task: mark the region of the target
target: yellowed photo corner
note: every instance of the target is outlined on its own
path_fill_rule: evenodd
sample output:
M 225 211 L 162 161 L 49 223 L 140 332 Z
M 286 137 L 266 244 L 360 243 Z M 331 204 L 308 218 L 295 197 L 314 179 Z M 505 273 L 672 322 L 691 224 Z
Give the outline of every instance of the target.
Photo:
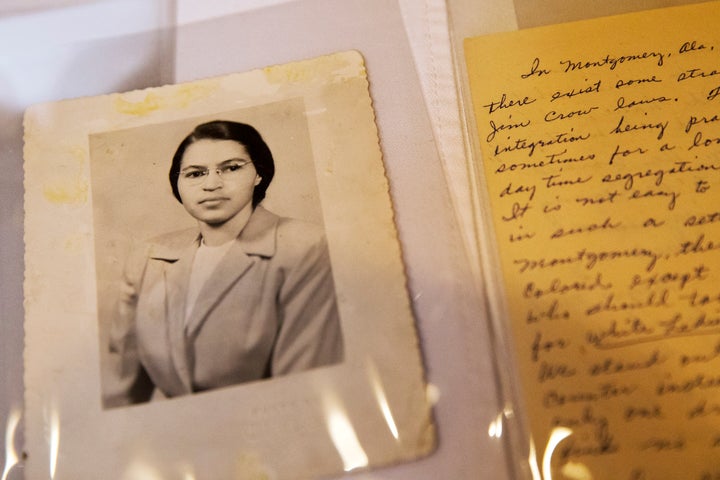
M 353 51 L 178 85 L 32 106 L 25 115 L 25 294 L 26 474 L 28 478 L 195 478 L 286 479 L 311 478 L 409 460 L 429 453 L 436 444 L 418 345 L 363 59 Z M 273 175 L 249 138 L 234 136 L 249 125 L 272 152 Z M 262 201 L 255 203 L 259 183 L 272 176 Z M 212 247 L 230 235 L 222 253 Z

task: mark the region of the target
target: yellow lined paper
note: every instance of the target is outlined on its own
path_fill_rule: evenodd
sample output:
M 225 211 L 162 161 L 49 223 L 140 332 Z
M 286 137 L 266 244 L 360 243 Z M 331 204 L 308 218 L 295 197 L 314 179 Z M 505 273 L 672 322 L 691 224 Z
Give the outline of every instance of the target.
M 720 34 L 720 3 L 710 3 L 607 18 L 465 40 L 465 51 L 482 162 L 478 166 L 486 181 L 520 379 L 534 444 L 541 458 L 553 430 L 566 427 L 570 434 L 558 442 L 552 457 L 552 478 L 711 480 L 720 478 Z

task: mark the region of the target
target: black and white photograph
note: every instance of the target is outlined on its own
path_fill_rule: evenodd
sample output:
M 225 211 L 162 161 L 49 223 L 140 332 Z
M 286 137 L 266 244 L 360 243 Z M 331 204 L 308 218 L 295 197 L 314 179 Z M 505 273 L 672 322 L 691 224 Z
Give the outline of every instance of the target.
M 106 408 L 139 403 L 237 385 L 340 363 L 343 359 L 343 339 L 310 144 L 302 100 L 297 99 L 223 113 L 220 119 L 204 121 L 193 119 L 91 135 L 90 146 L 99 295 L 99 321 L 103 382 L 103 403 Z
M 192 477 L 200 469 L 206 478 L 311 478 L 422 457 L 435 448 L 435 431 L 387 178 L 363 57 L 350 51 L 262 69 L 144 90 L 35 105 L 25 115 L 27 287 L 26 352 L 27 444 L 32 458 L 92 458 L 92 462 L 65 462 L 61 478 L 97 478 L 110 468 L 119 479 Z M 32 475 L 44 469 L 43 462 L 28 460 L 27 472 Z M 58 441 L 46 443 L 48 428 Z M 294 444 L 292 451 L 276 446 Z

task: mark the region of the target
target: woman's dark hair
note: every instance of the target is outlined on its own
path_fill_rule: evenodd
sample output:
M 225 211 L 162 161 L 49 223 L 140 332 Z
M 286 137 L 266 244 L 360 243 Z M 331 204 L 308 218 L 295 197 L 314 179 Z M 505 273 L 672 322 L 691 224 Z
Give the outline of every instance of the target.
M 274 175 L 274 162 L 271 151 L 257 130 L 251 126 L 243 123 L 221 120 L 216 120 L 198 125 L 179 145 L 174 155 L 169 173 L 169 178 L 173 193 L 177 200 L 182 203 L 178 188 L 178 181 L 180 173 L 182 159 L 187 148 L 197 141 L 205 139 L 216 140 L 230 140 L 235 141 L 243 145 L 247 151 L 261 181 L 254 189 L 252 203 L 254 209 L 265 197 L 266 191 Z

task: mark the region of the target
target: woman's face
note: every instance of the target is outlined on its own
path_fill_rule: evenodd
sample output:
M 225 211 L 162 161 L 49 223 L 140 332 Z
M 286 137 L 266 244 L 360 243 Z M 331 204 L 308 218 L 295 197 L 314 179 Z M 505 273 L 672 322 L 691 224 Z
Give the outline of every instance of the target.
M 189 214 L 198 220 L 210 225 L 221 225 L 234 217 L 244 209 L 252 209 L 253 188 L 259 183 L 260 179 L 244 145 L 232 140 L 221 140 L 203 139 L 191 144 L 185 151 L 181 162 L 178 188 L 183 205 Z

